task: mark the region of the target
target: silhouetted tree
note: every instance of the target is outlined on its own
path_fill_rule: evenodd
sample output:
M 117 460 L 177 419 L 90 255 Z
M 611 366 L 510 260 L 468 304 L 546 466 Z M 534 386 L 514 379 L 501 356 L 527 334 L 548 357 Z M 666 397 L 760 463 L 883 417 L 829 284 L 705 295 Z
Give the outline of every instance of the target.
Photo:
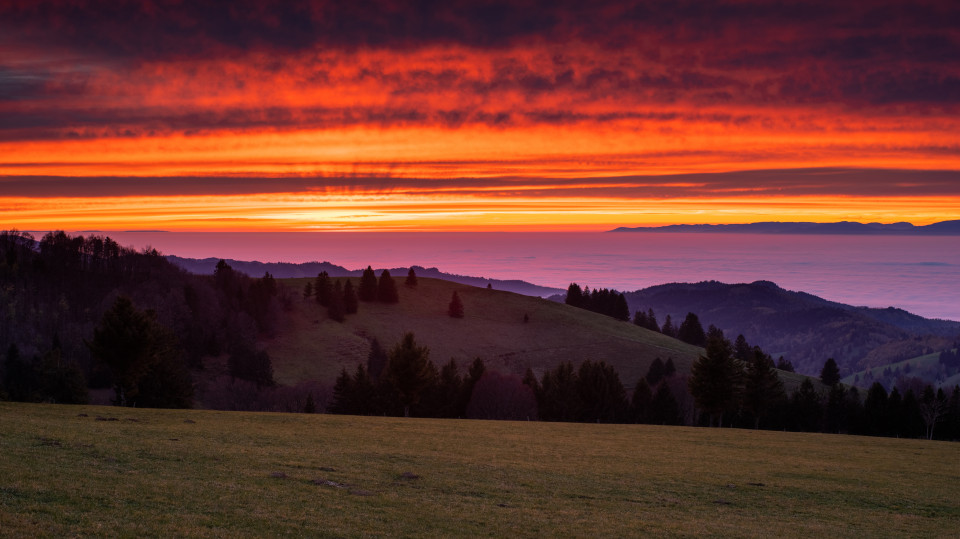
M 413 333 L 407 333 L 390 354 L 387 369 L 387 376 L 395 389 L 404 411 L 404 416 L 409 417 L 411 406 L 418 403 L 425 389 L 432 383 L 429 361 L 429 349 L 416 344 Z
M 752 360 L 754 352 L 742 334 L 739 334 L 734 343 L 733 350 L 733 354 L 736 359 L 746 362 Z
M 405 285 L 411 287 L 416 287 L 418 284 L 417 276 L 412 266 L 409 270 L 405 281 Z
M 711 425 L 722 426 L 724 413 L 734 411 L 738 403 L 742 374 L 741 366 L 733 357 L 729 341 L 715 334 L 706 343 L 706 355 L 702 355 L 692 364 L 689 382 L 689 389 L 696 402 L 697 407 L 709 415 Z
M 358 296 L 361 301 L 369 302 L 376 301 L 378 294 L 378 284 L 376 276 L 371 266 L 369 266 L 363 271 L 358 289 Z
M 566 304 L 576 307 L 583 307 L 584 301 L 582 288 L 576 283 L 570 283 L 565 299 Z
M 650 387 L 655 387 L 664 377 L 664 362 L 657 356 L 650 365 L 646 375 L 646 381 Z
M 252 382 L 258 387 L 273 387 L 274 383 L 272 362 L 266 350 L 257 350 L 245 345 L 235 346 L 228 359 L 228 369 L 231 377 Z
M 388 361 L 387 353 L 383 349 L 378 340 L 375 337 L 371 342 L 371 347 L 367 361 L 367 369 L 370 377 L 375 381 L 380 380 L 382 373 Z
M 343 288 L 343 306 L 345 314 L 356 314 L 358 311 L 358 297 L 350 280 L 347 279 Z
M 305 284 L 303 292 L 303 299 L 307 299 L 313 296 L 313 283 L 309 281 Z
M 743 405 L 744 411 L 753 418 L 755 430 L 759 428 L 761 419 L 774 409 L 776 403 L 786 398 L 782 382 L 776 372 L 772 358 L 766 354 L 758 347 L 753 347 L 745 366 Z
M 92 356 L 111 370 L 114 382 L 116 404 L 124 406 L 144 406 L 143 401 L 173 401 L 168 407 L 188 407 L 192 398 L 192 385 L 182 355 L 175 350 L 172 336 L 156 321 L 154 312 L 142 312 L 136 309 L 129 298 L 120 296 L 103 316 L 98 327 L 94 331 L 93 340 L 88 343 Z M 160 394 L 148 394 L 154 390 Z M 146 389 L 147 394 L 140 395 Z
M 569 422 L 576 421 L 580 417 L 581 403 L 577 385 L 577 376 L 570 362 L 562 362 L 555 368 L 544 373 L 541 382 L 541 400 L 539 404 L 540 416 L 542 420 L 551 421 L 565 421 Z
M 340 281 L 336 281 L 333 286 L 329 302 L 327 306 L 327 313 L 329 318 L 333 320 L 341 323 L 345 321 L 344 292 Z
M 706 346 L 706 335 L 696 314 L 691 312 L 687 314 L 685 319 L 678 329 L 677 338 L 682 341 L 697 346 Z
M 314 293 L 317 303 L 323 306 L 328 307 L 333 296 L 333 286 L 330 277 L 326 271 L 321 271 L 315 279 L 314 288 Z
M 537 416 L 537 402 L 532 390 L 515 375 L 505 375 L 492 371 L 485 373 L 474 386 L 466 412 L 466 417 L 476 419 L 507 420 L 534 420 Z
M 795 372 L 794 367 L 790 361 L 783 358 L 783 356 L 780 356 L 777 361 L 776 368 L 783 371 L 792 373 Z
M 677 330 L 674 326 L 670 315 L 668 314 L 665 319 L 663 326 L 661 328 L 661 332 L 665 335 L 672 337 L 677 338 Z
M 926 439 L 933 439 L 935 426 L 942 420 L 948 409 L 948 401 L 941 387 L 935 394 L 931 385 L 927 385 L 920 400 L 919 405 L 920 414 L 926 429 L 925 433 Z
M 824 364 L 820 373 L 820 379 L 822 383 L 828 386 L 833 386 L 839 383 L 840 379 L 840 375 L 838 367 L 834 359 L 829 357 Z
M 883 385 L 878 382 L 874 382 L 868 390 L 867 396 L 864 404 L 865 422 L 865 426 L 866 434 L 878 436 L 884 435 L 889 432 L 888 427 L 889 416 L 888 409 L 888 395 Z
M 645 378 L 641 378 L 637 383 L 632 396 L 631 403 L 631 420 L 636 423 L 648 423 L 651 409 L 651 405 L 653 398 L 652 392 Z
M 682 424 L 682 419 L 680 413 L 680 407 L 668 383 L 663 382 L 658 385 L 650 405 L 648 419 L 650 423 L 662 425 L 678 425 Z
M 383 270 L 378 283 L 378 293 L 377 297 L 378 301 L 385 303 L 398 303 L 399 299 L 398 292 L 395 283 L 388 270 Z
M 464 318 L 464 307 L 461 301 L 459 296 L 456 291 L 454 291 L 450 302 L 448 306 L 448 316 L 455 318 Z
M 805 378 L 799 387 L 793 394 L 791 398 L 791 411 L 793 428 L 800 431 L 807 432 L 816 432 L 821 430 L 821 420 L 823 416 L 823 409 L 820 397 L 809 378 Z
M 625 417 L 629 407 L 624 388 L 615 369 L 611 366 L 602 361 L 597 363 L 587 360 L 581 364 L 576 377 L 577 388 L 581 404 L 581 411 L 580 420 L 587 422 L 621 422 Z

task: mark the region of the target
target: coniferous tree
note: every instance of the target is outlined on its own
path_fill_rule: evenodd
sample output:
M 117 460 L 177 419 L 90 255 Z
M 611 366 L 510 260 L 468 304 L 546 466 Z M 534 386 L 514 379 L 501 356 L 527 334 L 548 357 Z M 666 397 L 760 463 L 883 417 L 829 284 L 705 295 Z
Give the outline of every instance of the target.
M 665 318 L 664 323 L 660 331 L 665 335 L 672 337 L 677 338 L 677 329 L 674 327 L 671 316 L 668 314 Z
M 452 357 L 449 362 L 443 366 L 440 370 L 436 391 L 435 406 L 436 417 L 449 418 L 463 417 L 459 407 L 461 396 L 463 389 L 463 380 L 460 374 L 455 360 Z
M 377 297 L 378 301 L 385 303 L 398 303 L 399 299 L 398 292 L 395 283 L 387 269 L 382 271 L 378 284 L 378 292 Z
M 646 328 L 656 332 L 661 332 L 661 329 L 654 311 L 652 308 L 649 308 L 646 316 L 647 322 Z
M 328 407 L 329 412 L 335 414 L 350 414 L 354 413 L 353 392 L 353 380 L 344 366 L 336 381 L 333 390 L 333 397 Z
M 812 383 L 809 378 L 805 378 L 799 387 L 792 395 L 791 400 L 792 423 L 794 429 L 804 432 L 817 432 L 821 430 L 821 423 L 823 416 L 823 408 L 820 396 L 814 388 Z
M 386 352 L 382 347 L 377 339 L 375 337 L 371 342 L 371 347 L 367 361 L 367 370 L 372 380 L 379 381 L 388 361 L 388 356 Z
M 431 379 L 431 367 L 429 359 L 429 349 L 416 344 L 413 333 L 407 333 L 390 354 L 386 374 L 396 392 L 404 411 L 404 416 L 409 417 L 411 407 L 418 403 L 424 391 L 435 381 Z
M 316 406 L 315 402 L 313 398 L 313 393 L 309 392 L 303 408 L 303 413 L 310 414 L 316 413 Z
M 889 432 L 888 428 L 889 418 L 888 403 L 889 397 L 883 385 L 878 382 L 874 382 L 869 389 L 867 395 L 864 405 L 865 421 L 865 426 L 866 434 L 877 436 L 885 435 Z
M 305 284 L 303 292 L 303 299 L 307 299 L 313 296 L 313 283 L 309 281 Z
M 676 374 L 676 368 L 672 358 L 668 357 L 665 363 L 664 361 L 663 376 L 665 378 L 670 378 Z
M 257 387 L 271 387 L 275 385 L 273 374 L 272 362 L 268 353 L 264 350 L 258 351 L 246 345 L 240 345 L 235 347 L 228 359 L 228 369 L 232 378 L 237 378 L 255 383 Z
M 629 321 L 630 317 L 629 308 L 626 300 L 624 294 L 620 293 L 613 298 L 612 312 L 609 314 L 614 318 L 623 321 Z
M 333 286 L 329 302 L 327 306 L 327 312 L 330 319 L 341 323 L 345 321 L 344 292 L 340 281 L 336 281 Z
M 363 271 L 358 289 L 358 296 L 361 301 L 368 302 L 376 301 L 378 294 L 378 282 L 374 271 L 370 265 Z
M 358 297 L 350 280 L 347 279 L 343 288 L 343 305 L 345 314 L 356 314 L 358 311 Z
M 453 318 L 464 318 L 464 307 L 456 291 L 454 291 L 450 302 L 448 306 L 448 315 Z
M 679 404 L 676 399 L 668 383 L 662 382 L 658 386 L 651 402 L 648 417 L 650 423 L 662 425 L 681 425 L 682 421 Z
M 584 307 L 584 301 L 583 292 L 577 283 L 571 283 L 568 288 L 565 300 L 566 304 L 576 307 Z
M 653 396 L 651 389 L 645 378 L 641 378 L 637 383 L 632 396 L 631 403 L 631 418 L 634 423 L 648 423 L 650 415 Z
M 776 403 L 785 399 L 786 395 L 784 391 L 783 384 L 776 371 L 772 358 L 766 354 L 758 347 L 754 347 L 745 366 L 743 405 L 744 411 L 753 417 L 755 430 L 759 428 L 761 419 L 771 411 Z
M 794 367 L 790 361 L 785 359 L 783 356 L 780 356 L 777 361 L 776 368 L 783 371 L 792 373 L 795 372 Z
M 753 357 L 754 352 L 742 334 L 739 334 L 735 340 L 733 350 L 735 358 L 745 362 L 750 361 Z
M 11 344 L 7 350 L 4 360 L 4 385 L 8 398 L 13 401 L 26 402 L 33 401 L 39 389 L 38 377 L 32 362 L 21 356 L 18 346 Z
M 697 346 L 706 346 L 706 335 L 700 322 L 696 314 L 690 312 L 678 329 L 677 334 L 677 338 L 682 341 Z
M 405 281 L 405 285 L 411 287 L 416 287 L 418 284 L 417 276 L 412 266 L 409 270 Z
M 330 277 L 326 271 L 322 271 L 317 276 L 314 283 L 314 295 L 317 303 L 324 307 L 328 307 L 333 296 L 333 286 Z
M 530 387 L 539 403 L 541 389 L 539 382 L 534 373 L 532 369 L 528 367 L 525 372 L 522 383 Z
M 642 327 L 647 327 L 648 323 L 647 322 L 647 314 L 642 310 L 637 310 L 634 314 L 633 320 L 633 324 Z
M 462 390 L 459 403 L 458 417 L 465 416 L 467 407 L 471 399 L 473 388 L 487 370 L 484 362 L 481 358 L 477 357 L 473 361 L 467 371 L 466 375 L 463 380 Z
M 577 374 L 570 362 L 563 362 L 554 369 L 544 372 L 540 385 L 542 399 L 539 405 L 539 412 L 542 420 L 551 421 L 563 421 L 570 422 L 577 421 L 580 415 L 580 410 L 582 405 L 577 387 Z
M 701 355 L 692 365 L 690 378 L 688 382 L 690 391 L 699 409 L 708 414 L 710 418 L 710 425 L 722 426 L 724 413 L 735 411 L 739 398 L 742 375 L 741 365 L 732 357 L 732 348 L 729 341 L 718 335 L 713 335 L 706 343 L 706 355 Z
M 664 377 L 664 364 L 660 357 L 656 357 L 651 364 L 646 375 L 646 382 L 651 387 L 655 387 Z
M 184 359 L 175 348 L 172 337 L 156 320 L 155 313 L 138 311 L 128 297 L 120 296 L 103 316 L 99 325 L 94 331 L 93 339 L 88 344 L 92 356 L 111 370 L 113 376 L 116 404 L 123 406 L 143 406 L 142 401 L 166 401 L 165 394 L 173 395 L 177 405 L 188 406 L 192 395 L 192 386 Z M 140 395 L 145 388 L 148 394 Z M 160 393 L 149 395 L 151 391 Z
M 820 373 L 820 378 L 821 382 L 828 386 L 834 386 L 840 382 L 840 375 L 838 367 L 834 359 L 829 357 L 824 364 Z
M 576 379 L 578 392 L 582 406 L 580 420 L 587 422 L 618 422 L 623 420 L 628 410 L 628 404 L 624 388 L 615 369 L 603 361 L 596 363 L 588 360 L 583 362 L 578 370 Z

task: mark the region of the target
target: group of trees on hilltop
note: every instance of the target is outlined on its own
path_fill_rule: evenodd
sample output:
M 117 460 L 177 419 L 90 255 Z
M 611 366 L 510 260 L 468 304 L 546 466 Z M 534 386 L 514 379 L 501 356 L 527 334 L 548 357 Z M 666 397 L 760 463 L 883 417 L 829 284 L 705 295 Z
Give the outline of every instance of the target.
M 225 354 L 254 355 L 257 335 L 272 335 L 283 322 L 283 313 L 292 300 L 268 273 L 258 280 L 235 271 L 220 260 L 213 276 L 191 275 L 172 265 L 154 249 L 135 251 L 101 235 L 71 236 L 61 231 L 48 233 L 38 240 L 26 232 L 4 231 L 0 233 L 0 302 L 6 311 L 0 318 L 0 398 L 39 402 L 87 402 L 90 389 L 114 388 L 116 403 L 143 406 L 190 406 L 193 393 L 191 370 L 203 370 L 203 357 Z M 241 367 L 236 374 L 243 377 L 246 371 Z
M 568 288 L 565 300 L 566 304 L 609 316 L 619 320 L 626 321 L 630 319 L 629 307 L 623 294 L 613 289 L 595 289 L 591 291 L 588 287 L 581 288 L 577 283 L 571 283 Z
M 359 302 L 379 302 L 391 304 L 399 302 L 399 296 L 396 285 L 388 270 L 382 270 L 379 280 L 370 265 L 363 272 L 356 289 L 350 278 L 333 280 L 326 271 L 319 273 L 313 282 L 306 283 L 303 293 L 304 300 L 313 297 L 319 305 L 327 308 L 327 313 L 330 318 L 338 322 L 344 322 L 347 315 L 356 314 L 359 309 Z M 406 280 L 406 285 L 415 287 L 417 283 L 416 275 L 411 267 Z
M 483 409 L 479 394 L 475 400 L 474 389 L 488 372 L 481 358 L 475 358 L 462 375 L 458 364 L 453 358 L 438 369 L 430 357 L 429 349 L 416 343 L 414 334 L 408 333 L 388 353 L 374 338 L 366 363 L 360 363 L 351 374 L 345 367 L 337 378 L 328 412 L 341 414 L 406 416 L 446 418 L 479 417 L 470 413 L 472 407 Z

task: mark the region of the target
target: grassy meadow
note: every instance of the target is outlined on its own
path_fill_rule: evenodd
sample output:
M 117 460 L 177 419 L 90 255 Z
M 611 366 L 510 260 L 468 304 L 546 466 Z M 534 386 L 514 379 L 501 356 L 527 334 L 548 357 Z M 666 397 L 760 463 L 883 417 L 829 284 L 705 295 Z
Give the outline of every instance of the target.
M 673 358 L 678 370 L 685 373 L 703 350 L 672 338 L 602 315 L 543 299 L 434 279 L 421 278 L 416 288 L 404 286 L 405 275 L 394 276 L 400 297 L 399 304 L 361 303 L 359 312 L 340 324 L 326 317 L 326 309 L 317 305 L 313 299 L 301 299 L 300 294 L 308 279 L 285 279 L 280 282 L 291 289 L 296 300 L 277 336 L 262 343 L 272 358 L 275 376 L 279 383 L 292 384 L 306 380 L 333 381 L 344 366 L 352 372 L 358 362 L 365 362 L 370 348 L 369 339 L 376 337 L 388 351 L 408 332 L 414 332 L 419 345 L 430 347 L 432 360 L 438 367 L 455 357 L 463 372 L 475 357 L 481 357 L 489 367 L 502 372 L 521 374 L 530 366 L 538 376 L 566 359 L 578 366 L 583 360 L 604 361 L 616 367 L 624 384 L 630 387 L 646 372 L 654 358 Z M 464 319 L 453 319 L 446 312 L 454 290 L 461 297 L 465 311 Z
M 955 537 L 960 525 L 960 451 L 955 443 L 829 435 L 653 426 L 499 422 L 142 409 L 0 403 L 0 537 L 109 535 L 148 537 L 199 536 L 254 537 L 268 535 L 343 536 L 569 536 L 612 537 L 660 535 L 792 537 Z

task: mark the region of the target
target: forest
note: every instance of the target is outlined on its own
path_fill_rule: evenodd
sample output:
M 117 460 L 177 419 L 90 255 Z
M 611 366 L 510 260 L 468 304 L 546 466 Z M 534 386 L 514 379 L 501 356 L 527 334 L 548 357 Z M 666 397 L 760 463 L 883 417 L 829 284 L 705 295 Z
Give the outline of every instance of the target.
M 50 232 L 38 240 L 23 232 L 0 232 L 0 293 L 4 309 L 0 324 L 0 399 L 35 402 L 86 403 L 92 391 L 110 391 L 112 404 L 122 406 L 184 408 L 197 405 L 196 393 L 203 392 L 205 405 L 211 408 L 402 416 L 716 426 L 948 439 L 960 439 L 960 386 L 948 391 L 921 386 L 886 389 L 876 382 L 865 390 L 840 383 L 836 362 L 828 358 L 816 387 L 809 378 L 788 394 L 777 372 L 791 367 L 782 357 L 778 362 L 740 335 L 732 343 L 714 325 L 705 330 L 692 312 L 676 327 L 669 316 L 661 327 L 652 309 L 635 312 L 631 323 L 703 347 L 704 351 L 689 372 L 679 372 L 670 357 L 656 359 L 641 379 L 624 381 L 612 364 L 586 359 L 562 361 L 538 376 L 529 367 L 523 376 L 490 368 L 479 356 L 461 366 L 453 359 L 437 365 L 412 331 L 395 344 L 384 345 L 372 338 L 367 361 L 340 373 L 331 387 L 318 380 L 287 387 L 275 383 L 270 356 L 258 343 L 282 330 L 285 314 L 297 300 L 313 302 L 332 320 L 341 322 L 372 301 L 389 305 L 398 301 L 397 285 L 387 270 L 377 276 L 369 266 L 354 287 L 350 280 L 334 280 L 322 272 L 296 294 L 268 274 L 253 279 L 220 260 L 212 277 L 191 274 L 176 267 L 153 249 L 132 250 L 102 236 L 71 236 L 63 232 Z M 580 288 L 572 283 L 566 303 L 630 323 L 623 294 L 613 290 Z M 217 377 L 203 376 L 209 358 L 226 356 L 228 373 Z M 446 310 L 450 317 L 464 319 L 464 305 L 455 291 Z M 415 290 L 418 279 L 412 268 L 402 285 Z M 941 361 L 956 361 L 951 354 Z

